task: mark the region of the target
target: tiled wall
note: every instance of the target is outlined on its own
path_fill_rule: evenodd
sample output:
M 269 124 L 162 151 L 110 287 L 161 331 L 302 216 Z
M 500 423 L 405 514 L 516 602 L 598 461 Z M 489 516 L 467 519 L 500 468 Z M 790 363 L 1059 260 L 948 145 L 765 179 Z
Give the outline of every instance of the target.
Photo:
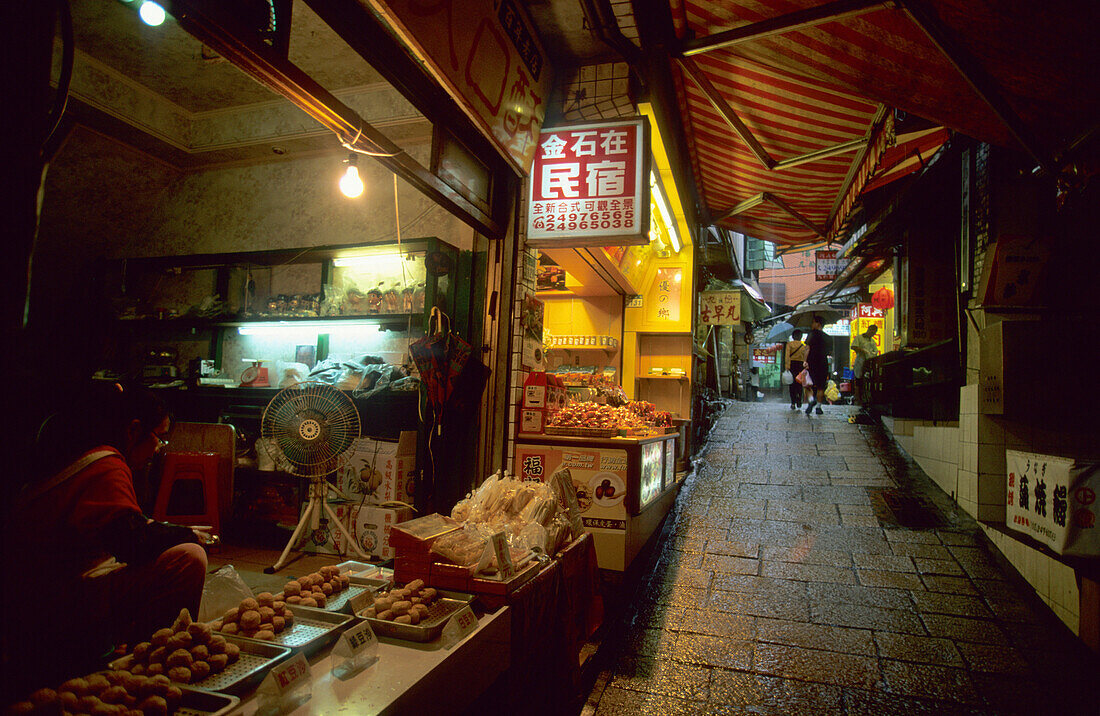
M 1080 611 L 1080 594 L 1074 569 L 998 530 L 983 524 L 982 528 L 997 548 L 1034 589 L 1038 595 L 1074 633 L 1079 633 Z

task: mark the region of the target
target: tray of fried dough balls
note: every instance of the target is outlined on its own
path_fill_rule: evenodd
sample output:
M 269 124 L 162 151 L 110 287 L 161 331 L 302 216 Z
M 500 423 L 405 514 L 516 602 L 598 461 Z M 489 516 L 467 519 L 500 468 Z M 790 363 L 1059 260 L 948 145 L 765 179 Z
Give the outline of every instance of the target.
M 124 670 L 109 670 L 67 680 L 56 689 L 42 688 L 29 695 L 25 700 L 11 705 L 5 712 L 11 714 L 69 714 L 76 716 L 113 713 L 128 716 L 223 716 L 240 704 L 240 699 L 235 696 L 193 689 L 173 683 L 164 675 L 152 676 L 136 675 Z
M 469 594 L 432 588 L 419 579 L 408 583 L 405 587 L 396 587 L 388 592 L 377 595 L 373 605 L 357 613 L 369 622 L 376 635 L 418 642 L 430 642 L 439 637 L 447 620 L 462 607 L 470 605 L 476 597 Z
M 136 644 L 130 654 L 111 662 L 111 669 L 124 670 L 139 676 L 166 676 L 172 683 L 185 684 L 210 691 L 242 693 L 260 682 L 270 667 L 290 654 L 291 650 L 284 646 L 263 643 L 234 636 L 215 633 L 209 624 L 193 622 L 186 608 L 171 626 L 155 632 L 149 641 Z
M 365 592 L 374 593 L 389 585 L 388 581 L 354 576 L 350 570 L 341 571 L 338 566 L 324 566 L 317 572 L 288 581 L 284 586 L 283 591 L 275 597 L 284 600 L 288 606 L 300 606 L 323 609 L 331 611 L 351 611 L 347 607 L 349 601 Z
M 314 653 L 336 639 L 342 629 L 354 620 L 354 616 L 311 607 L 297 606 L 292 610 L 277 596 L 266 592 L 241 601 L 238 607 L 229 609 L 221 618 L 208 625 L 215 633 L 272 643 L 304 652 L 308 655 Z

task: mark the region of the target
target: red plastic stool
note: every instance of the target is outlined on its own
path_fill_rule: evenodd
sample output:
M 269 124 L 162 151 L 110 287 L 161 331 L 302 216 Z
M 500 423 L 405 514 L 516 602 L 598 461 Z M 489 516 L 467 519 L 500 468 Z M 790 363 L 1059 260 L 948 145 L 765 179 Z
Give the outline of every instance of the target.
M 211 535 L 220 535 L 220 526 L 218 492 L 218 455 L 214 453 L 180 452 L 165 453 L 163 474 L 155 505 L 153 517 L 157 520 L 192 526 L 209 526 Z

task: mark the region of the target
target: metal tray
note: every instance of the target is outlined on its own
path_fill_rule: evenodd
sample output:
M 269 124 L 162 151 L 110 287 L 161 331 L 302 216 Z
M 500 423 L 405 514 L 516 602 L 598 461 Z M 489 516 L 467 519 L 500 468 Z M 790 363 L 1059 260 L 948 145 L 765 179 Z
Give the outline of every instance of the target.
M 240 702 L 239 697 L 209 691 L 194 689 L 181 685 L 182 699 L 174 712 L 175 716 L 223 716 L 233 710 Z
M 241 694 L 259 685 L 269 669 L 275 664 L 291 654 L 290 648 L 268 642 L 248 639 L 234 635 L 221 634 L 229 642 L 236 644 L 240 649 L 239 659 L 220 673 L 212 674 L 201 681 L 185 685 L 192 688 L 207 691 Z M 125 656 L 110 662 L 111 668 L 121 668 L 129 657 Z
M 475 595 L 445 590 L 437 590 L 441 598 L 429 607 L 428 616 L 418 624 L 412 625 L 366 617 L 362 617 L 362 611 L 359 615 L 370 623 L 375 635 L 417 642 L 430 642 L 439 637 L 446 622 L 452 615 L 464 606 L 470 605 L 476 599 Z
M 371 578 L 351 577 L 349 587 L 325 600 L 327 605 L 321 609 L 329 611 L 350 613 L 350 609 L 345 609 L 350 599 L 367 591 L 374 593 L 389 585 L 389 581 Z M 296 605 L 287 605 L 292 608 Z
M 291 649 L 303 651 L 307 655 L 312 655 L 336 639 L 342 629 L 355 619 L 354 616 L 321 609 L 292 605 L 288 606 L 294 616 L 294 620 L 290 627 L 278 634 L 270 641 L 257 640 L 237 635 L 236 637 L 251 643 L 272 644 Z
M 336 565 L 341 573 L 350 572 L 352 577 L 369 578 L 376 578 L 381 568 L 380 565 L 359 561 L 349 560 Z

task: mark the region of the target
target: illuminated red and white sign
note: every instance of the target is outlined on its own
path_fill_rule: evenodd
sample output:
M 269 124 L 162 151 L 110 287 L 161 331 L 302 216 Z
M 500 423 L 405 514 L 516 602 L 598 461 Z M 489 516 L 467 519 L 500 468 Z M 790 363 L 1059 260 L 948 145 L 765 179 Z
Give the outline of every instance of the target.
M 530 192 L 528 212 L 528 243 L 534 246 L 640 245 L 648 243 L 650 197 L 648 156 L 649 152 L 648 128 L 643 117 L 635 120 L 544 128 L 540 135 L 530 176 Z
M 869 303 L 860 303 L 852 308 L 851 315 L 852 320 L 856 320 L 862 318 L 885 318 L 885 312 Z

